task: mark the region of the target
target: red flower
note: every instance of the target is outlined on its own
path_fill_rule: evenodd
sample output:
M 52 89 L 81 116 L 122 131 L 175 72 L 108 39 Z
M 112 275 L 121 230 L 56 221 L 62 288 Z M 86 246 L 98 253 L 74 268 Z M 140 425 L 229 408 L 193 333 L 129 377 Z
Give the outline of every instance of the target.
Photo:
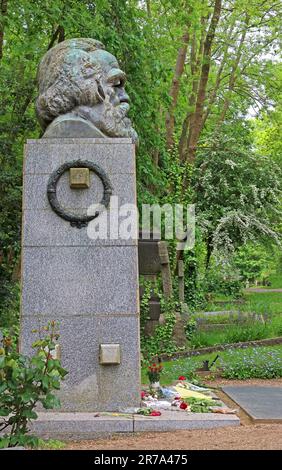
M 141 391 L 141 397 L 142 399 L 146 397 L 147 395 L 148 394 L 144 391 Z
M 152 366 L 155 367 L 156 367 L 156 363 L 153 363 Z
M 188 406 L 187 403 L 183 402 L 180 404 L 180 409 L 184 409 L 183 410 L 187 409 Z
M 161 412 L 159 411 L 153 410 L 150 414 L 150 416 L 161 416 Z
M 184 376 L 179 376 L 178 380 L 186 380 L 186 377 Z

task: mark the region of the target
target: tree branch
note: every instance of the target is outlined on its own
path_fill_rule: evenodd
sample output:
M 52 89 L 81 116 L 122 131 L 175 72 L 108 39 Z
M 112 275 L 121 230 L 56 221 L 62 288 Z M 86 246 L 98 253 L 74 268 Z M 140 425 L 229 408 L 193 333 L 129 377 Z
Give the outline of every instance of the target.
M 211 51 L 215 35 L 215 32 L 220 18 L 222 2 L 221 0 L 215 0 L 213 13 L 208 31 L 204 45 L 203 60 L 202 62 L 201 73 L 197 98 L 195 112 L 191 121 L 191 130 L 187 147 L 188 151 L 188 160 L 192 163 L 194 160 L 197 146 L 201 130 L 203 115 L 204 104 L 206 95 L 206 89 L 209 77 L 211 57 Z

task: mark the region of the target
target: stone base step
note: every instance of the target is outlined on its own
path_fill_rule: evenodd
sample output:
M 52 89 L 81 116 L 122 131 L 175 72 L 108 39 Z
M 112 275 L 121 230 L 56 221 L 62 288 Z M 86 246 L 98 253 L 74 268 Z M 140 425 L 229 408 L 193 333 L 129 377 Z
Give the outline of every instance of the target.
M 66 440 L 76 440 L 91 439 L 115 433 L 129 433 L 146 431 L 149 432 L 160 432 L 177 430 L 202 429 L 230 426 L 238 426 L 240 422 L 239 418 L 234 415 L 224 415 L 212 413 L 187 413 L 179 411 L 170 411 L 162 410 L 162 415 L 159 417 L 147 417 L 139 415 L 114 413 L 110 414 L 88 413 L 75 412 L 71 413 L 61 412 L 42 412 L 38 413 L 38 419 L 32 423 L 32 430 L 38 437 Z

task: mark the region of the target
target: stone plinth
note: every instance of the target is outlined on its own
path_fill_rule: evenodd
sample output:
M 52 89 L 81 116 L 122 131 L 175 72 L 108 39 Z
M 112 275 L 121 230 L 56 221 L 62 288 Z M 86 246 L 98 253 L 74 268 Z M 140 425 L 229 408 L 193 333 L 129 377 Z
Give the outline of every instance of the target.
M 61 439 L 65 441 L 72 440 L 77 440 L 94 439 L 98 437 L 112 435 L 113 433 L 158 432 L 199 429 L 212 429 L 220 427 L 240 426 L 240 419 L 236 416 L 232 414 L 226 414 L 222 415 L 214 413 L 189 413 L 178 411 L 162 410 L 162 415 L 158 417 L 154 417 L 129 414 L 115 415 L 108 415 L 88 413 L 53 413 L 53 418 L 51 422 L 49 413 L 38 413 L 38 419 L 32 423 L 32 430 L 36 435 L 46 439 L 52 438 Z
M 69 372 L 60 392 L 62 411 L 116 411 L 131 407 L 139 406 L 140 396 L 139 321 L 138 276 L 138 259 L 137 234 L 127 239 L 116 238 L 112 239 L 89 239 L 91 221 L 88 227 L 77 228 L 56 214 L 48 201 L 47 186 L 50 175 L 63 164 L 80 159 L 94 163 L 105 172 L 112 186 L 112 196 L 117 196 L 119 205 L 136 203 L 135 178 L 135 151 L 131 139 L 45 139 L 28 141 L 25 152 L 24 171 L 22 262 L 21 347 L 22 352 L 30 354 L 32 342 L 37 338 L 30 330 L 46 325 L 49 320 L 59 321 L 61 356 L 62 364 Z M 80 214 L 87 211 L 90 205 L 99 203 L 103 196 L 103 182 L 94 172 L 90 171 L 90 187 L 85 189 L 71 189 L 68 170 L 59 179 L 56 190 L 58 201 L 65 211 Z M 101 344 L 120 344 L 120 364 L 99 364 L 99 349 Z M 104 212 L 94 222 L 105 216 Z M 105 212 L 109 218 L 109 207 Z

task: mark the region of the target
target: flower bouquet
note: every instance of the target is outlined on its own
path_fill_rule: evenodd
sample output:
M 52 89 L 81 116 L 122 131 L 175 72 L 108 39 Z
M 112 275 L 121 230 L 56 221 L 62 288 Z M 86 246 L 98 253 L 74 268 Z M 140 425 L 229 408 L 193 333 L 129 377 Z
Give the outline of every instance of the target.
M 150 382 L 150 388 L 155 389 L 159 389 L 160 387 L 160 378 L 163 367 L 161 363 L 158 364 L 154 363 L 153 364 L 148 366 L 147 374 Z

